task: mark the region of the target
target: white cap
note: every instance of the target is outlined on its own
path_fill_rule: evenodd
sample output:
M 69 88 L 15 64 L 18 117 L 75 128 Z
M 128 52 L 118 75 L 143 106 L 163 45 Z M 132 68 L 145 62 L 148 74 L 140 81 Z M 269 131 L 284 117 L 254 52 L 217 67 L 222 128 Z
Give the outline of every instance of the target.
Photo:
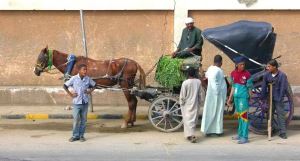
M 188 16 L 185 20 L 185 24 L 194 23 L 194 22 L 193 18 L 189 17 Z

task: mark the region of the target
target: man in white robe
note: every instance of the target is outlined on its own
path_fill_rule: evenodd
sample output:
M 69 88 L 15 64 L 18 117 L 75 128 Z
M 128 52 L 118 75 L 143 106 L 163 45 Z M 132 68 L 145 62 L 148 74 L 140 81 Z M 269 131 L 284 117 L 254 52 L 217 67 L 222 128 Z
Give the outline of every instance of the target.
M 206 95 L 203 112 L 201 126 L 201 131 L 207 136 L 209 136 L 213 134 L 220 136 L 223 134 L 223 115 L 226 99 L 227 89 L 227 85 L 224 76 L 223 70 L 221 69 L 222 63 L 222 58 L 219 54 L 214 57 L 214 65 L 210 66 L 205 74 L 207 79 L 208 79 L 208 83 Z
M 201 84 L 200 80 L 196 78 L 196 70 L 192 68 L 188 68 L 188 79 L 183 82 L 181 88 L 179 101 L 181 108 L 184 126 L 184 137 L 188 139 L 190 142 L 195 143 L 197 140 L 195 133 L 196 124 L 198 119 L 198 113 L 200 106 L 200 96 Z

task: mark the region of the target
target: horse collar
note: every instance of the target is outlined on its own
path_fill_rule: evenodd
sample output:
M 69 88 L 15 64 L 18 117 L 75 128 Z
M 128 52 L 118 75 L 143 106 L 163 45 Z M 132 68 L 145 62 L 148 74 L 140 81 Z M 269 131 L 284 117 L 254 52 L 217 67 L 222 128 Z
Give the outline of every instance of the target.
M 53 64 L 53 50 L 48 50 L 47 54 L 48 56 L 48 66 L 47 64 L 48 70 L 51 70 L 51 68 Z

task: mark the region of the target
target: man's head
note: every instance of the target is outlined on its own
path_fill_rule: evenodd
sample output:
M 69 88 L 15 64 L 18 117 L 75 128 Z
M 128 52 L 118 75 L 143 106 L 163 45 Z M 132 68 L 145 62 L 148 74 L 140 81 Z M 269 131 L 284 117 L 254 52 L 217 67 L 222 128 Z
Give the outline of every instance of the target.
M 245 66 L 246 58 L 242 56 L 240 56 L 235 58 L 234 57 L 234 61 L 238 70 L 241 71 L 245 70 Z
M 189 17 L 188 16 L 185 20 L 186 27 L 190 30 L 194 27 L 194 22 L 193 18 Z
M 267 64 L 267 70 L 272 73 L 276 73 L 278 70 L 278 66 L 279 68 L 278 62 L 274 59 L 270 60 Z
M 214 64 L 219 67 L 223 66 L 222 65 L 222 56 L 218 54 L 219 55 L 215 55 L 214 60 Z
M 79 70 L 78 74 L 79 72 L 79 76 L 83 77 L 87 75 L 87 65 L 85 64 L 80 64 L 78 67 L 78 72 Z
M 187 71 L 188 77 L 196 78 L 196 70 L 194 68 L 190 67 L 189 67 Z

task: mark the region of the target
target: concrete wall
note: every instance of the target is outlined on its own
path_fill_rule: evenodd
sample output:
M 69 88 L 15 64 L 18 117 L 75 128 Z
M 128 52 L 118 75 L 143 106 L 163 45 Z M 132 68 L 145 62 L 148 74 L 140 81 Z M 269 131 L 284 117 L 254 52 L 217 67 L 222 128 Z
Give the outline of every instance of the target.
M 33 68 L 40 50 L 48 44 L 49 48 L 54 49 L 68 53 L 74 53 L 77 55 L 83 55 L 82 40 L 80 29 L 80 22 L 79 11 L 0 11 L 0 66 L 4 67 L 0 73 L 1 81 L 0 86 L 49 85 L 61 85 L 63 82 L 56 80 L 62 75 L 58 74 L 53 75 L 45 74 L 40 77 L 36 77 L 33 73 Z M 85 20 L 87 43 L 90 58 L 99 59 L 107 59 L 125 57 L 136 60 L 146 71 L 152 67 L 155 63 L 161 54 L 170 53 L 172 49 L 173 29 L 173 13 L 170 11 L 85 11 Z
M 66 105 L 71 103 L 72 101 L 71 97 L 69 97 L 61 86 L 56 86 L 58 87 L 53 86 L 49 87 L 50 86 L 25 86 L 21 87 L 11 86 L 0 86 L 0 105 L 8 106 L 13 105 L 20 105 L 24 106 L 41 105 Z M 123 95 L 122 91 L 95 90 L 93 93 L 93 104 L 95 105 L 116 106 L 123 105 L 127 105 L 126 99 Z M 150 104 L 143 100 L 139 100 L 139 105 L 148 105 Z
M 62 90 L 58 90 L 62 83 L 58 78 L 61 77 L 61 73 L 52 75 L 46 74 L 38 77 L 33 74 L 33 67 L 40 50 L 48 44 L 49 48 L 56 49 L 68 53 L 83 54 L 80 27 L 79 11 L 0 11 L 0 65 L 2 68 L 0 75 L 1 79 L 0 84 L 1 88 L 0 93 L 0 104 L 41 104 L 45 103 L 50 104 L 64 104 L 71 101 Z M 161 54 L 169 53 L 173 50 L 174 22 L 174 18 L 173 11 L 85 11 L 85 17 L 86 29 L 89 57 L 97 59 L 106 59 L 122 57 L 127 57 L 136 60 L 147 71 L 153 66 Z M 298 75 L 300 59 L 299 53 L 300 49 L 298 43 L 300 40 L 300 35 L 298 29 L 300 25 L 300 11 L 294 10 L 279 10 L 275 11 L 259 10 L 238 11 L 220 10 L 218 11 L 189 11 L 188 15 L 195 18 L 195 25 L 203 29 L 227 24 L 242 19 L 265 21 L 272 23 L 278 35 L 276 46 L 274 52 L 274 56 L 281 55 L 282 70 L 286 72 L 290 81 L 293 86 L 300 86 L 300 76 Z M 126 102 L 121 92 L 96 92 L 94 102 L 99 105 L 103 104 L 108 105 L 124 105 Z M 211 64 L 212 58 L 215 54 L 220 52 L 205 40 L 203 52 L 204 58 L 203 62 L 205 69 Z M 228 73 L 232 70 L 233 64 L 229 59 L 224 56 L 225 60 L 224 65 L 225 72 Z M 147 84 L 153 84 L 153 73 L 147 77 Z

